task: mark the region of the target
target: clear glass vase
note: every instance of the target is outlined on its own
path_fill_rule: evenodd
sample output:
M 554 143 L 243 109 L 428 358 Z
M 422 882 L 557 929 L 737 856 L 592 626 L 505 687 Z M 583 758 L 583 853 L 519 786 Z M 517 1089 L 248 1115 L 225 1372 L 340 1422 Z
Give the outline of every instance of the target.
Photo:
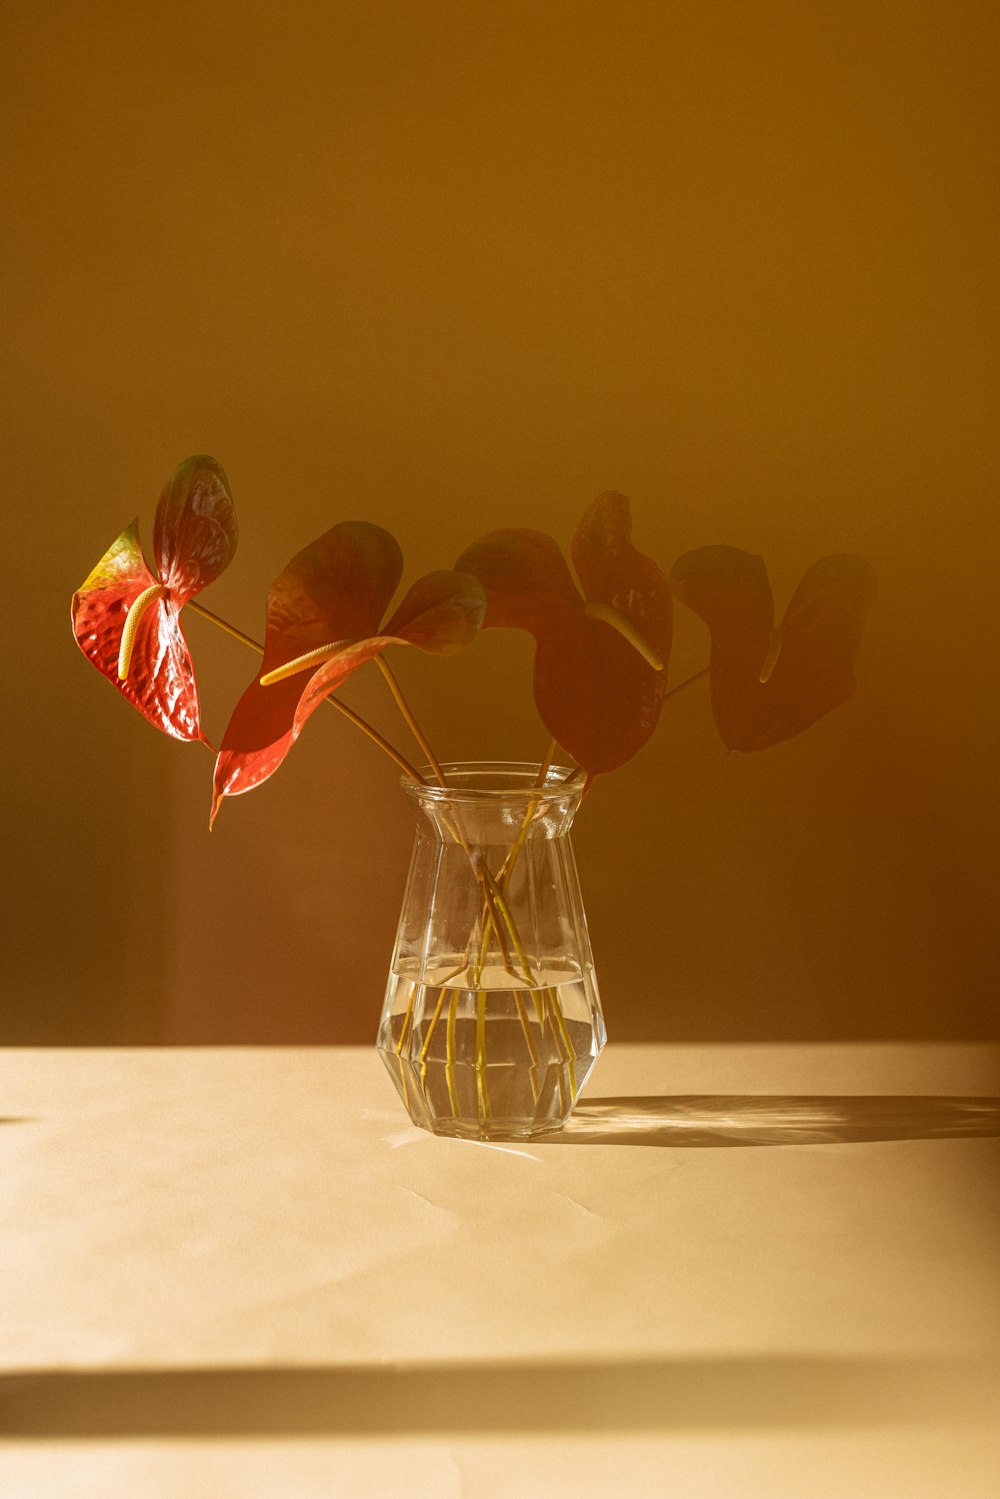
M 558 1129 L 564 1124 L 605 1043 L 606 1036 L 570 835 L 581 792 L 580 784 L 565 785 L 567 770 L 553 766 L 539 785 L 539 765 L 467 762 L 443 766 L 446 787 L 403 782 L 415 816 L 416 836 L 376 1046 L 414 1123 L 437 1134 L 478 1139 L 518 1139 Z

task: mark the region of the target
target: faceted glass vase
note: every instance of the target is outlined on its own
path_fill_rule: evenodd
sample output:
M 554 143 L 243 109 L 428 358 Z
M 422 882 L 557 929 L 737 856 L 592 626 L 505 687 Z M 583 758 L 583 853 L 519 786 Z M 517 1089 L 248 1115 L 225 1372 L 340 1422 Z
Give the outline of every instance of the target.
M 376 1046 L 414 1123 L 437 1134 L 483 1140 L 524 1138 L 558 1129 L 565 1123 L 605 1043 L 606 1036 L 570 834 L 581 793 L 580 783 L 566 784 L 567 770 L 551 766 L 541 782 L 539 765 L 467 762 L 442 766 L 446 786 L 402 782 L 416 821 L 416 835 Z

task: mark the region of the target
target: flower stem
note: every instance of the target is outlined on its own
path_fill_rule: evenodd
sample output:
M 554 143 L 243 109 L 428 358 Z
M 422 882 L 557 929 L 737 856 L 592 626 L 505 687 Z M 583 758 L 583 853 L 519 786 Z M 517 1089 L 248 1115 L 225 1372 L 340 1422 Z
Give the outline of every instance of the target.
M 406 700 L 397 679 L 381 653 L 373 659 L 386 681 L 392 695 L 415 739 L 426 756 L 441 786 L 446 785 L 443 771 L 437 759 Z
M 393 760 L 408 778 L 420 784 L 426 784 L 422 776 L 371 724 L 333 695 L 329 695 L 325 700 L 333 708 L 337 710 Z M 263 647 L 251 637 L 193 600 L 188 600 L 186 606 L 211 622 L 259 654 L 263 655 Z
M 537 783 L 538 787 L 544 787 L 547 776 L 556 755 L 558 748 L 557 742 L 554 737 L 550 737 L 546 750 L 545 755 L 540 767 Z
M 259 654 L 263 655 L 263 648 L 257 641 L 192 599 L 187 601 L 185 606 L 208 620 Z
M 511 871 L 521 852 L 530 826 L 538 807 L 538 799 L 533 797 L 525 812 L 520 830 L 514 843 L 508 852 L 497 874 L 497 881 L 501 889 L 505 889 Z M 550 738 L 539 772 L 536 783 L 538 789 L 544 788 L 547 776 L 555 757 L 558 747 L 555 738 Z
M 682 681 L 667 691 L 664 696 L 664 702 L 709 673 L 710 668 L 706 667 Z
M 456 1030 L 458 990 L 452 988 L 446 1027 L 446 1064 L 445 1071 L 450 1103 L 455 1119 L 460 1118 L 460 1109 L 455 1076 L 456 1054 Z
M 476 994 L 476 1054 L 475 1069 L 479 1120 L 483 1123 L 491 1117 L 491 1109 L 487 1083 L 486 1028 L 486 1011 L 487 995 L 481 988 Z

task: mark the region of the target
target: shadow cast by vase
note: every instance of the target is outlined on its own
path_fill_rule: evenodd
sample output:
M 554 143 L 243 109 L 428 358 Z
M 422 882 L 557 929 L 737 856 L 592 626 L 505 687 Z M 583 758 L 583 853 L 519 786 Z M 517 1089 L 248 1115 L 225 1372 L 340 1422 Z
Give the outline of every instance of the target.
M 948 1096 L 855 1096 L 669 1095 L 665 1096 L 587 1098 L 580 1102 L 563 1130 L 545 1141 L 552 1144 L 622 1144 L 664 1146 L 671 1148 L 840 1144 L 898 1140 L 1000 1137 L 1000 1098 Z

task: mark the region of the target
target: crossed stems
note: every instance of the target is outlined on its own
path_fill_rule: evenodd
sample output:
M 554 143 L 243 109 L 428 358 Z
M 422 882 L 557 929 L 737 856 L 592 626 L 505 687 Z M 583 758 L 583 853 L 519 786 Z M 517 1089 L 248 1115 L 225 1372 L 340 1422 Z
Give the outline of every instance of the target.
M 495 935 L 502 956 L 504 970 L 533 993 L 539 1026 L 544 1024 L 544 1003 L 548 1003 L 558 1027 L 570 1072 L 573 1097 L 576 1091 L 572 1047 L 553 989 L 539 986 L 505 897 L 506 883 L 523 846 L 539 801 L 534 797 L 528 807 L 520 831 L 497 876 L 493 876 L 481 854 L 470 846 L 456 812 L 450 825 L 458 843 L 466 852 L 478 883 L 482 886 L 483 910 L 478 923 L 480 935 L 479 951 L 472 968 L 477 999 L 476 1071 L 478 1100 L 482 1116 L 487 1119 L 491 1112 L 486 1084 L 485 993 L 480 984 L 491 935 Z M 419 1055 L 422 1079 L 426 1079 L 427 1059 L 446 997 L 451 1000 L 447 1025 L 447 1052 L 446 1073 L 452 1106 L 458 1111 L 454 1077 L 457 989 L 442 991 Z M 408 703 L 393 673 L 381 655 L 374 658 L 402 715 L 443 789 L 447 785 L 443 770 Z M 418 784 L 428 784 L 418 770 L 366 720 L 332 694 L 325 699 L 393 759 L 407 777 Z M 257 641 L 195 601 L 187 601 L 190 608 L 261 655 L 264 649 Z M 538 1066 L 539 1054 L 532 1035 L 521 989 L 514 996 L 533 1067 Z M 411 994 L 396 1047 L 397 1056 L 401 1056 L 412 1024 L 415 989 Z M 557 747 L 551 739 L 537 785 L 543 786 Z M 463 963 L 449 979 L 468 969 L 477 931 L 472 930 Z M 511 946 L 524 971 L 520 973 L 512 965 Z M 573 780 L 580 772 L 574 766 L 566 780 Z M 406 1072 L 401 1066 L 400 1073 L 406 1091 Z
M 544 1032 L 547 1007 L 554 1037 L 568 1072 L 569 1098 L 565 1094 L 566 1082 L 561 1068 L 558 1081 L 565 1106 L 571 1106 L 576 1096 L 575 1053 L 555 990 L 538 982 L 506 898 L 510 877 L 525 844 L 557 750 L 556 740 L 550 739 L 536 782 L 536 792 L 528 803 L 519 832 L 495 876 L 489 869 L 481 852 L 469 845 L 457 811 L 449 824 L 458 844 L 465 850 L 482 893 L 482 909 L 469 937 L 462 963 L 444 979 L 445 987 L 466 973 L 477 1000 L 475 1067 L 478 1109 L 482 1120 L 492 1116 L 486 1080 L 486 991 L 480 984 L 492 937 L 496 939 L 505 972 L 519 983 L 512 992 L 531 1061 L 531 1086 L 537 1101 L 536 1075 L 540 1060 L 525 1002 L 525 989 L 531 995 L 540 1034 Z M 426 1076 L 430 1048 L 447 1001 L 446 1044 L 446 1078 L 451 1106 L 456 1116 L 460 1111 L 454 1077 L 458 987 L 442 988 L 418 1057 L 423 1082 Z M 380 654 L 374 658 L 401 713 L 441 788 L 447 787 L 444 772 L 388 664 Z M 414 783 L 427 785 L 425 777 L 365 719 L 332 693 L 324 700 L 370 738 Z M 264 649 L 257 641 L 195 601 L 190 599 L 186 606 L 262 655 Z M 395 1050 L 400 1059 L 412 1026 L 417 985 L 413 985 Z M 665 700 L 707 674 L 707 667 L 668 690 Z M 574 782 L 582 772 L 573 766 L 563 784 Z M 406 1096 L 406 1068 L 400 1064 L 400 1076 Z M 513 967 L 512 948 L 522 971 Z
M 456 1019 L 460 987 L 448 987 L 461 975 L 466 977 L 463 985 L 476 993 L 476 1018 L 475 1071 L 478 1113 L 482 1121 L 491 1117 L 486 1068 L 486 1007 L 488 991 L 482 986 L 482 975 L 493 936 L 500 951 L 503 970 L 516 981 L 513 996 L 531 1063 L 529 1075 L 533 1096 L 537 1103 L 540 1058 L 527 1012 L 524 990 L 530 992 L 540 1033 L 544 1033 L 547 1007 L 561 1061 L 568 1070 L 569 1094 L 562 1068 L 557 1075 L 566 1111 L 576 1099 L 575 1053 L 554 988 L 539 983 L 506 897 L 510 875 L 521 852 L 539 804 L 540 795 L 533 795 L 526 809 L 518 834 L 495 875 L 491 872 L 481 851 L 469 845 L 457 810 L 443 821 L 465 852 L 482 891 L 482 909 L 472 928 L 461 963 L 441 981 L 442 987 L 418 1056 L 422 1085 L 426 1084 L 429 1052 L 446 1003 L 448 1007 L 445 1074 L 453 1115 L 460 1113 L 454 1074 Z M 401 1057 L 412 1027 L 417 984 L 413 982 L 395 1051 Z M 544 788 L 556 749 L 556 741 L 550 740 L 536 784 L 538 794 Z M 406 1092 L 406 1069 L 400 1064 L 404 1096 Z M 572 770 L 566 780 L 572 780 L 578 772 Z M 511 947 L 520 966 L 515 968 Z

